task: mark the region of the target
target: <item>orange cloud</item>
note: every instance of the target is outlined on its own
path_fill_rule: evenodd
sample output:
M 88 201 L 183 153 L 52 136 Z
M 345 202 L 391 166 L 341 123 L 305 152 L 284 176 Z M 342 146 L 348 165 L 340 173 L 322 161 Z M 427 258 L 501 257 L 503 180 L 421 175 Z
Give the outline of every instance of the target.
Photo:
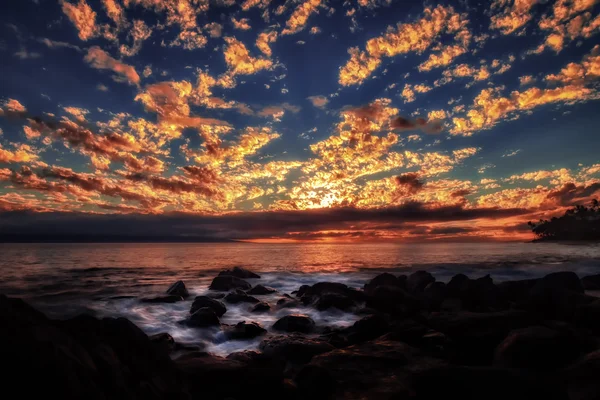
M 133 66 L 121 62 L 113 58 L 107 53 L 98 47 L 94 46 L 88 49 L 88 52 L 84 59 L 87 62 L 95 69 L 106 69 L 111 70 L 117 75 L 113 78 L 117 81 L 125 81 L 133 85 L 139 85 L 140 81 L 140 78 Z
M 494 0 L 491 6 L 492 12 L 490 27 L 492 29 L 500 30 L 503 34 L 508 35 L 520 29 L 532 19 L 532 8 L 539 3 L 539 0 L 517 0 L 513 1 L 503 0 Z
M 130 30 L 128 36 L 133 42 L 131 46 L 121 45 L 119 49 L 121 54 L 125 56 L 132 56 L 138 53 L 140 50 L 144 41 L 150 37 L 152 33 L 152 29 L 147 26 L 142 20 L 133 20 L 133 26 Z
M 81 40 L 86 41 L 96 36 L 99 31 L 95 23 L 96 18 L 96 14 L 86 2 L 85 0 L 79 0 L 79 4 L 75 5 L 65 0 L 61 0 L 62 10 L 76 27 L 78 31 L 78 35 Z
M 231 22 L 234 28 L 240 30 L 250 30 L 251 28 L 248 18 L 243 18 L 239 20 L 233 17 L 231 17 Z
M 329 103 L 329 99 L 324 96 L 318 95 L 316 96 L 310 96 L 307 98 L 313 105 L 314 106 L 318 108 L 325 108 L 325 106 Z
M 122 26 L 126 24 L 126 19 L 123 8 L 114 0 L 102 0 L 102 2 L 107 14 L 113 21 L 118 26 Z
M 264 54 L 268 57 L 271 57 L 272 53 L 271 46 L 270 48 L 270 43 L 274 43 L 277 39 L 278 35 L 276 31 L 269 32 L 263 32 L 259 34 L 256 43 L 257 48 Z
M 17 145 L 15 149 L 11 151 L 2 148 L 0 143 L 0 163 L 26 163 L 37 160 L 39 157 L 33 150 L 29 145 L 23 144 Z
M 227 37 L 225 39 L 227 45 L 224 52 L 225 60 L 233 76 L 238 75 L 251 75 L 263 70 L 272 68 L 273 62 L 269 59 L 252 57 L 244 44 L 235 38 Z
M 283 36 L 284 35 L 294 34 L 304 29 L 311 14 L 317 12 L 317 8 L 322 4 L 322 0 L 304 0 L 294 11 L 286 23 L 286 28 L 282 32 Z

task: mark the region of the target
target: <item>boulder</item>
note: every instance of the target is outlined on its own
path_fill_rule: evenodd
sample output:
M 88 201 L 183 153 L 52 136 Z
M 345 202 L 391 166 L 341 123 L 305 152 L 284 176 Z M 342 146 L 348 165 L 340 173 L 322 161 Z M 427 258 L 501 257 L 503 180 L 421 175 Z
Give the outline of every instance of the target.
M 175 295 L 168 295 L 166 296 L 162 296 L 151 298 L 147 298 L 141 299 L 141 302 L 146 303 L 173 303 L 185 300 L 181 296 Z
M 268 303 L 264 302 L 259 302 L 252 307 L 251 312 L 256 312 L 254 313 L 262 312 L 270 311 L 271 307 Z
M 346 340 L 348 344 L 355 344 L 374 339 L 384 334 L 390 330 L 390 326 L 386 318 L 376 314 L 367 316 L 356 322 L 350 327 L 347 328 L 343 331 L 346 336 Z
M 402 289 L 406 288 L 406 275 L 396 276 L 389 273 L 383 273 L 378 275 L 370 281 L 364 285 L 364 292 L 367 294 L 371 294 L 377 287 L 384 286 L 388 286 L 397 287 Z
M 494 283 L 489 274 L 481 278 L 473 280 L 468 280 L 462 290 L 460 297 L 463 307 L 470 311 L 482 312 L 503 310 L 507 308 L 508 304 L 501 291 Z
M 366 306 L 376 310 L 397 315 L 413 314 L 419 311 L 422 305 L 421 301 L 414 296 L 399 287 L 387 286 L 379 286 L 372 291 L 366 298 Z
M 572 272 L 557 272 L 546 276 L 538 280 L 530 291 L 527 306 L 530 311 L 546 318 L 567 321 L 572 321 L 575 317 L 576 312 L 578 307 L 588 304 L 596 300 L 595 298 L 584 294 L 584 290 L 576 274 Z
M 439 310 L 442 303 L 445 300 L 447 291 L 446 286 L 443 282 L 432 282 L 426 286 L 422 294 L 422 298 L 426 306 L 431 310 Z
M 262 341 L 259 346 L 261 350 L 265 355 L 292 362 L 305 363 L 309 361 L 313 356 L 331 351 L 336 348 L 323 339 L 312 338 L 308 338 L 302 335 L 296 334 L 290 334 L 270 337 Z
M 247 295 L 246 293 L 238 289 L 233 292 L 228 293 L 225 297 L 224 300 L 229 303 L 236 304 L 241 302 L 254 303 L 259 303 L 260 301 L 256 298 L 252 296 Z
M 578 326 L 583 327 L 592 331 L 595 335 L 600 335 L 600 300 L 593 300 L 589 299 L 592 300 L 588 303 L 577 306 L 575 313 L 575 324 Z
M 179 296 L 185 299 L 185 298 L 189 297 L 189 293 L 183 281 L 179 280 L 170 286 L 166 292 L 168 294 L 166 295 Z
M 466 275 L 462 274 L 458 274 L 453 276 L 447 285 L 447 295 L 451 297 L 460 298 L 461 294 L 465 288 L 467 283 L 470 279 Z
M 213 310 L 218 317 L 221 317 L 227 310 L 225 305 L 221 302 L 207 296 L 197 296 L 193 302 L 190 310 L 190 314 L 195 313 L 199 308 L 207 307 Z
M 255 322 L 245 323 L 247 322 L 243 321 L 231 327 L 225 328 L 225 335 L 228 340 L 243 340 L 252 339 L 261 335 L 266 334 L 267 331 L 259 324 Z
M 281 331 L 291 332 L 310 333 L 314 330 L 315 326 L 315 322 L 309 317 L 305 315 L 295 314 L 291 314 L 293 315 L 288 315 L 281 318 L 273 324 L 273 329 Z
M 592 290 L 590 291 L 600 290 L 600 274 L 588 276 L 581 278 L 581 283 L 585 291 L 586 290 Z
M 549 274 L 538 280 L 531 290 L 531 294 L 533 294 L 549 290 L 553 291 L 556 290 L 565 290 L 577 293 L 583 294 L 584 290 L 580 280 L 574 272 L 568 271 L 563 271 Z
M 406 287 L 409 292 L 416 293 L 422 292 L 429 283 L 435 282 L 435 278 L 428 272 L 424 271 L 416 271 L 408 276 L 406 283 Z
M 236 267 L 232 268 L 234 269 L 221 271 L 218 276 L 232 276 L 243 279 L 259 279 L 260 277 L 259 275 L 253 272 L 241 267 Z
M 600 398 L 600 379 L 597 378 L 600 376 L 600 349 L 586 355 L 580 360 L 568 368 L 565 372 L 567 384 L 567 389 L 570 400 L 596 400 Z
M 320 282 L 306 288 L 304 284 L 298 291 L 297 296 L 306 299 L 311 299 L 307 302 L 311 302 L 317 298 L 326 294 L 336 294 L 347 297 L 355 301 L 362 301 L 364 297 L 362 292 L 356 289 L 351 288 L 344 284 L 335 282 Z M 304 300 L 302 301 L 306 302 L 308 301 Z
M 575 337 L 567 332 L 563 332 L 543 326 L 532 326 L 511 331 L 507 337 L 500 343 L 495 352 L 494 364 L 505 367 L 514 368 L 523 368 L 533 370 L 554 370 L 566 366 L 580 354 L 580 346 Z
M 250 284 L 244 280 L 238 277 L 229 275 L 220 275 L 215 277 L 208 289 L 220 291 L 227 291 L 235 289 L 247 290 L 251 288 Z
M 208 307 L 203 307 L 194 312 L 185 322 L 186 325 L 193 327 L 202 327 L 219 326 L 220 322 L 219 318 L 213 309 Z
M 516 305 L 521 307 L 527 303 L 529 298 L 529 294 L 532 288 L 537 283 L 538 279 L 529 279 L 525 280 L 505 281 L 498 284 L 497 285 L 505 299 L 516 304 Z
M 268 287 L 259 284 L 250 289 L 247 293 L 251 295 L 266 295 L 271 294 L 276 292 L 278 290 Z
M 327 293 L 318 297 L 318 299 L 315 304 L 316 308 L 321 311 L 331 308 L 335 308 L 346 311 L 354 307 L 355 303 L 351 298 L 340 294 L 334 293 Z
M 277 308 L 281 309 L 286 308 L 293 308 L 298 307 L 301 305 L 299 301 L 285 297 L 280 299 L 276 302 Z
M 330 372 L 325 368 L 313 365 L 305 365 L 294 378 L 299 394 L 299 398 L 310 399 L 329 399 L 334 394 L 336 383 Z
M 168 352 L 172 351 L 176 345 L 174 338 L 170 334 L 166 333 L 161 333 L 149 336 L 149 340 L 154 344 L 159 347 Z

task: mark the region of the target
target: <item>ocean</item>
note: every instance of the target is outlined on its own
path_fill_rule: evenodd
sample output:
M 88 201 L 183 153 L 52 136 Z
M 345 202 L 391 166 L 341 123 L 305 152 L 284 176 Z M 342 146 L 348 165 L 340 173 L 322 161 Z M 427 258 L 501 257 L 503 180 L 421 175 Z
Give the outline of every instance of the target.
M 374 276 L 384 271 L 400 274 L 422 269 L 430 271 L 438 280 L 447 281 L 458 272 L 474 278 L 490 274 L 495 281 L 531 278 L 562 270 L 575 271 L 580 277 L 600 273 L 600 244 L 512 243 L 334 244 L 172 243 L 128 244 L 0 244 L 0 293 L 22 298 L 53 318 L 68 318 L 81 313 L 89 313 L 99 317 L 122 316 L 130 319 L 149 334 L 168 332 L 179 342 L 205 346 L 208 352 L 225 355 L 235 351 L 257 348 L 260 338 L 252 341 L 225 341 L 220 330 L 188 328 L 178 323 L 188 315 L 194 296 L 206 294 L 211 280 L 221 270 L 237 266 L 242 266 L 260 274 L 261 280 L 249 280 L 253 285 L 258 283 L 278 289 L 278 294 L 259 297 L 273 305 L 285 293 L 291 293 L 302 285 L 325 281 L 341 282 L 357 289 Z M 249 313 L 250 304 L 227 305 L 228 310 L 221 323 L 232 324 L 242 321 L 255 321 L 268 328 L 280 317 L 293 313 L 309 314 L 320 326 L 342 327 L 352 325 L 360 316 L 338 311 L 321 312 L 307 307 L 277 310 L 264 314 Z M 156 304 L 140 303 L 141 298 L 161 295 L 176 280 L 183 280 L 191 294 L 188 300 L 172 304 Z

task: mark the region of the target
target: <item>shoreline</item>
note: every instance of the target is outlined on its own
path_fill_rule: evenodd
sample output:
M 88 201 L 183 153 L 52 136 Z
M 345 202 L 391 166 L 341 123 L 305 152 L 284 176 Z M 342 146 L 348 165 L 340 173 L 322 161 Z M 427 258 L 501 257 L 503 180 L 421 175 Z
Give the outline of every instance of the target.
M 475 280 L 459 273 L 445 284 L 424 270 L 407 275 L 379 274 L 357 290 L 340 283 L 326 282 L 300 286 L 290 293 L 281 293 L 261 284 L 261 276 L 242 268 L 233 268 L 214 277 L 206 295 L 195 297 L 188 318 L 179 322 L 191 327 L 201 336 L 211 330 L 222 343 L 244 340 L 259 342 L 258 350 L 238 351 L 222 357 L 207 353 L 205 349 L 179 343 L 167 332 L 149 336 L 127 319 L 81 316 L 65 320 L 51 320 L 20 300 L 0 296 L 0 320 L 7 329 L 3 330 L 0 345 L 6 362 L 13 366 L 9 386 L 33 375 L 46 384 L 46 392 L 69 398 L 191 398 L 340 399 L 355 398 L 378 399 L 388 398 L 437 399 L 449 396 L 468 399 L 535 398 L 593 400 L 600 391 L 600 381 L 590 378 L 600 370 L 600 299 L 585 294 L 586 290 L 600 290 L 600 275 L 580 278 L 572 272 L 556 272 L 541 278 L 495 283 L 488 275 Z M 247 319 L 224 325 L 220 319 L 239 303 L 254 308 L 250 316 L 280 310 L 292 310 L 294 304 L 321 310 L 341 310 L 357 316 L 356 322 L 346 327 L 335 328 L 291 312 L 267 326 Z M 184 282 L 177 281 L 160 297 L 140 299 L 142 304 L 179 303 L 190 296 Z M 266 305 L 265 298 L 279 298 Z M 19 391 L 35 390 L 25 385 Z

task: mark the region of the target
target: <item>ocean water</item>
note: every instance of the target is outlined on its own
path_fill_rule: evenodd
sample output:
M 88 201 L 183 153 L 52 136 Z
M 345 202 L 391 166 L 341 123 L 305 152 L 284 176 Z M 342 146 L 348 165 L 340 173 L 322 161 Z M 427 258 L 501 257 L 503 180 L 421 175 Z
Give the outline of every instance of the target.
M 302 285 L 325 281 L 341 282 L 357 289 L 374 276 L 384 271 L 400 274 L 422 269 L 430 271 L 438 280 L 447 281 L 456 273 L 463 273 L 473 278 L 490 274 L 495 281 L 539 277 L 555 271 L 570 270 L 582 276 L 600 273 L 600 244 L 510 243 L 338 244 L 254 244 L 250 243 L 188 244 L 129 244 L 0 244 L 0 292 L 9 296 L 21 297 L 54 318 L 67 318 L 84 312 L 99 316 L 123 316 L 130 319 L 149 334 L 168 332 L 180 343 L 205 345 L 208 351 L 221 355 L 247 349 L 255 349 L 262 338 L 251 341 L 224 341 L 222 332 L 218 329 L 187 328 L 177 323 L 187 317 L 194 296 L 208 293 L 207 287 L 220 270 L 240 265 L 261 274 L 261 279 L 249 280 L 253 285 L 260 283 L 278 290 L 277 295 L 257 296 L 273 305 L 285 293 L 291 293 Z M 360 316 L 338 311 L 320 312 L 308 307 L 276 310 L 263 314 L 250 314 L 251 305 L 242 303 L 238 305 L 226 304 L 228 310 L 221 323 L 232 324 L 242 321 L 255 321 L 269 329 L 276 320 L 287 314 L 298 313 L 310 315 L 319 326 L 349 326 Z M 173 304 L 149 304 L 140 302 L 140 298 L 162 295 L 170 284 L 181 278 L 192 295 L 189 300 Z

